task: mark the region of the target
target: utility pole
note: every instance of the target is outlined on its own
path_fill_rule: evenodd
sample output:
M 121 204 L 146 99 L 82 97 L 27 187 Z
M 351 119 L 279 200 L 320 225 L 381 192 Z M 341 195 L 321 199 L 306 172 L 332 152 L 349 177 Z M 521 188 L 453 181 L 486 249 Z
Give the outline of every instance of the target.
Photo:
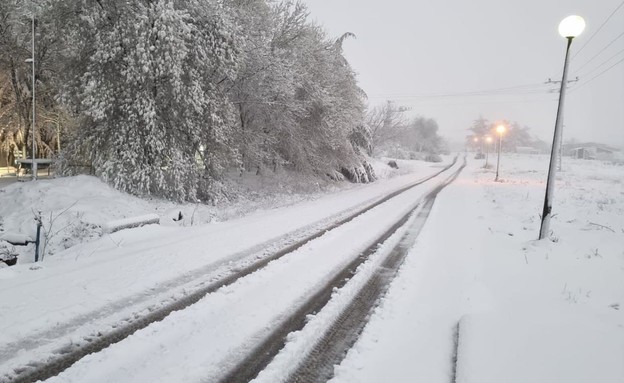
M 32 142 L 32 152 L 33 162 L 31 167 L 33 174 L 33 180 L 37 180 L 36 148 L 35 129 L 36 129 L 35 118 L 36 113 L 35 102 L 36 87 L 35 70 L 35 17 L 33 12 L 32 17 L 32 126 L 32 135 L 33 133 Z
M 25 60 L 26 63 L 30 63 L 32 66 L 32 119 L 31 123 L 32 127 L 32 162 L 31 164 L 32 178 L 34 182 L 37 178 L 36 150 L 35 127 L 35 110 L 36 112 L 35 103 L 35 89 L 36 85 L 35 72 L 35 17 L 33 12 L 31 22 L 32 29 L 31 50 L 31 58 Z
M 562 128 L 559 133 L 559 140 L 560 144 L 558 154 L 557 171 L 562 171 L 562 167 L 563 143 L 563 131 L 566 125 L 562 125 Z M 558 85 L 563 81 L 553 81 L 550 77 L 544 84 L 549 84 Z M 574 83 L 579 81 L 579 77 L 577 75 L 576 78 L 571 80 L 566 80 L 566 90 L 570 83 Z M 551 89 L 551 93 L 558 92 L 561 90 L 556 89 Z
M 549 227 L 552 213 L 556 168 L 556 156 L 559 148 L 563 121 L 563 112 L 567 85 L 570 47 L 574 38 L 582 33 L 585 27 L 585 20 L 581 17 L 576 15 L 572 15 L 565 18 L 559 25 L 559 34 L 567 40 L 561 85 L 560 90 L 551 152 L 545 194 L 543 210 L 542 211 L 539 238 L 541 240 L 547 237 L 550 231 Z

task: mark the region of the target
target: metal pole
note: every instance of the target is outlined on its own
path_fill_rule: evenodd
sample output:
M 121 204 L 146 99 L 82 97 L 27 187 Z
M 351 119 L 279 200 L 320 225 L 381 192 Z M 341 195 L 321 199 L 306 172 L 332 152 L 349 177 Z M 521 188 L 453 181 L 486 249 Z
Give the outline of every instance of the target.
M 32 54 L 31 58 L 32 70 L 32 162 L 31 166 L 32 174 L 33 181 L 37 179 L 37 165 L 35 160 L 36 156 L 35 122 L 35 88 L 36 84 L 35 77 L 35 18 L 33 13 L 32 18 Z
M 560 132 L 560 143 L 558 155 L 558 166 L 557 170 L 560 171 L 562 171 L 562 166 L 563 146 L 563 128 L 565 128 L 565 127 L 562 123 L 562 128 Z M 563 120 L 563 115 L 562 117 L 562 122 Z
M 36 236 L 35 247 L 35 262 L 38 262 L 39 260 L 40 237 L 40 236 L 42 224 L 40 215 L 39 217 L 38 215 L 37 220 Z M 43 259 L 43 253 L 42 255 L 42 261 Z
M 502 133 L 499 133 L 499 143 L 498 148 L 497 167 L 495 181 L 498 181 L 499 179 L 499 169 L 501 153 L 502 139 Z
M 488 167 L 488 163 L 489 151 L 490 145 L 489 141 L 486 145 L 486 159 L 485 163 L 484 168 L 487 168 Z
M 561 142 L 562 117 L 565 98 L 566 87 L 569 58 L 569 52 L 573 37 L 568 37 L 561 86 L 553 140 L 546 189 L 539 236 L 540 240 L 548 236 L 552 210 L 553 194 L 555 183 L 556 166 L 557 160 L 557 155 Z

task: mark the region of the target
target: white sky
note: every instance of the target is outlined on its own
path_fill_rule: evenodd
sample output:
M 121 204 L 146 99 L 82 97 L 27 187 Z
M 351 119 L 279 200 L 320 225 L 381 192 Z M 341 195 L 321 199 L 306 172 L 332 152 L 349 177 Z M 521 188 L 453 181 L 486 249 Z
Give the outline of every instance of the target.
M 312 18 L 325 27 L 331 36 L 337 37 L 346 32 L 356 33 L 357 39 L 348 39 L 344 45 L 345 53 L 372 105 L 391 98 L 401 105 L 410 106 L 413 113 L 435 118 L 439 123 L 442 134 L 453 140 L 463 140 L 472 121 L 481 115 L 492 121 L 507 119 L 531 127 L 531 133 L 548 141 L 552 140 L 557 106 L 557 94 L 544 91 L 557 86 L 542 85 L 548 79 L 561 80 L 566 42 L 557 32 L 558 23 L 567 15 L 578 14 L 585 18 L 588 28 L 572 43 L 572 57 L 569 80 L 579 75 L 578 90 L 569 89 L 565 107 L 564 140 L 573 137 L 580 140 L 591 140 L 624 147 L 624 63 L 619 64 L 597 78 L 591 78 L 624 58 L 624 34 L 599 55 L 594 57 L 603 48 L 624 32 L 624 5 L 590 41 L 592 35 L 623 0 L 428 0 L 304 0 L 308 5 Z M 508 90 L 508 95 L 415 97 L 421 95 L 458 93 L 524 86 L 529 86 Z

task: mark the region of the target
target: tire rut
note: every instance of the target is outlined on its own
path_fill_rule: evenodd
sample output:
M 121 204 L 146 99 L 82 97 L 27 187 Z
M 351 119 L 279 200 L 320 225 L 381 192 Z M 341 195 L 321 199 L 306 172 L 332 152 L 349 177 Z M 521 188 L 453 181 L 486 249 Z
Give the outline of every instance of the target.
M 312 350 L 304 359 L 295 372 L 288 377 L 287 382 L 306 383 L 326 382 L 333 377 L 334 366 L 341 363 L 350 348 L 354 345 L 368 322 L 370 316 L 388 290 L 392 281 L 396 276 L 409 251 L 414 245 L 418 235 L 424 226 L 439 192 L 454 181 L 459 175 L 465 166 L 466 162 L 450 177 L 425 197 L 425 202 L 398 245 L 394 247 L 374 274 L 356 295 L 351 302 L 342 312 L 337 319 L 323 335 Z
M 438 192 L 455 179 L 465 166 L 465 161 L 461 167 L 440 185 L 436 187 L 425 197 L 424 201 L 402 217 L 380 237 L 374 240 L 370 246 L 344 268 L 336 273 L 328 283 L 287 318 L 276 328 L 241 361 L 223 377 L 218 381 L 222 383 L 233 383 L 248 382 L 253 379 L 265 368 L 284 346 L 289 333 L 300 330 L 305 326 L 308 315 L 318 312 L 328 303 L 334 290 L 343 287 L 356 272 L 358 267 L 364 263 L 382 244 L 400 228 L 406 224 L 414 212 L 420 208 L 419 214 L 424 214 L 422 220 L 417 220 L 422 228 Z M 349 349 L 365 325 L 368 314 L 385 291 L 396 273 L 417 235 L 412 234 L 408 239 L 402 238 L 399 244 L 384 261 L 382 267 L 373 276 L 344 312 L 339 320 L 320 341 L 321 346 L 311 353 L 317 356 L 307 361 L 308 365 L 287 381 L 300 382 L 313 382 L 325 380 L 309 380 L 316 372 L 327 370 L 324 366 L 334 366 L 327 361 L 334 360 Z

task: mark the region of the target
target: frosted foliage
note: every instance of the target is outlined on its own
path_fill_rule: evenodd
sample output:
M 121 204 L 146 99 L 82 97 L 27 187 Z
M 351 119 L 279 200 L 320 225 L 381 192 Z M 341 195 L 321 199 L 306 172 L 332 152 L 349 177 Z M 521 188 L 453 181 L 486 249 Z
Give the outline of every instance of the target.
M 172 2 L 156 1 L 112 6 L 107 9 L 83 7 L 83 12 L 94 11 L 80 21 L 78 26 L 85 33 L 92 33 L 92 42 L 81 47 L 87 66 L 78 83 L 80 94 L 76 102 L 79 109 L 86 118 L 81 135 L 91 150 L 89 155 L 97 174 L 118 189 L 138 194 L 155 194 L 175 199 L 192 200 L 202 193 L 198 188 L 200 177 L 213 178 L 228 156 L 219 154 L 226 151 L 231 114 L 226 97 L 216 84 L 215 78 L 229 75 L 236 66 L 236 53 L 227 32 L 217 29 L 226 27 L 213 13 L 213 9 L 195 2 L 177 2 L 185 9 L 177 9 Z M 211 155 L 200 156 L 200 147 L 205 148 Z
M 243 166 L 251 168 L 280 163 L 291 164 L 297 169 L 323 174 L 329 174 L 334 170 L 361 161 L 348 138 L 361 123 L 363 110 L 362 93 L 357 85 L 354 74 L 342 54 L 342 39 L 336 42 L 328 38 L 321 29 L 307 21 L 307 10 L 301 3 L 285 2 L 271 5 L 264 2 L 251 2 L 239 8 L 239 22 L 246 36 L 245 63 L 237 79 L 233 99 L 237 101 L 243 159 Z
M 73 49 L 67 52 L 67 73 L 65 98 L 82 120 L 64 156 L 74 162 L 91 164 L 99 177 L 121 190 L 142 195 L 156 195 L 178 200 L 215 199 L 226 193 L 221 178 L 227 169 L 237 166 L 251 170 L 269 167 L 274 171 L 283 166 L 325 177 L 364 166 L 361 147 L 368 146 L 365 134 L 353 139 L 363 124 L 363 93 L 357 85 L 355 75 L 342 54 L 342 45 L 346 35 L 336 40 L 328 37 L 322 29 L 309 21 L 307 9 L 299 2 L 218 0 L 142 1 L 127 2 L 82 0 L 72 3 L 64 37 Z

